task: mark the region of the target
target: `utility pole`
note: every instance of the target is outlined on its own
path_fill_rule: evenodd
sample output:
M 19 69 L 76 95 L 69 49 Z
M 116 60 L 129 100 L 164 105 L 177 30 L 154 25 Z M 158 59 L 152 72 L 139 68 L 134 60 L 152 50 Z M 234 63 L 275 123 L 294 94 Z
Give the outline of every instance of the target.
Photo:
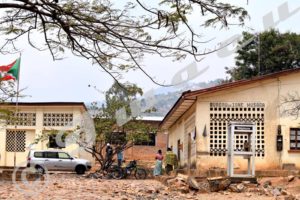
M 257 61 L 258 65 L 258 74 L 260 77 L 261 73 L 261 55 L 260 57 L 261 52 L 260 43 L 261 43 L 260 38 L 260 33 L 257 33 L 256 37 L 258 42 L 257 46 L 258 58 L 258 63 Z

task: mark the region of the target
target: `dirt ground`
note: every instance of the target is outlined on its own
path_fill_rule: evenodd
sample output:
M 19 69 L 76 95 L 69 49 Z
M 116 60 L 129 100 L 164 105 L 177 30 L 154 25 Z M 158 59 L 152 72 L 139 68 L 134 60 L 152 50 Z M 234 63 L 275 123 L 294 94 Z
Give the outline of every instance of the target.
M 258 181 L 262 184 L 266 182 L 267 181 L 271 181 L 272 185 L 273 186 L 284 189 L 288 192 L 292 194 L 299 199 L 300 199 L 300 179 L 297 177 L 294 178 L 294 180 L 289 182 L 287 177 L 275 177 L 271 178 L 263 178 Z
M 69 199 L 76 200 L 74 199 L 89 200 L 95 199 L 104 200 L 112 199 L 129 200 L 146 200 L 150 199 L 157 200 L 171 200 L 175 199 L 182 200 L 186 199 L 217 200 L 224 200 L 229 199 L 233 200 L 254 199 L 260 200 L 261 199 L 276 199 L 271 196 L 261 195 L 254 193 L 239 193 L 223 192 L 204 194 L 197 193 L 192 191 L 186 194 L 184 194 L 178 191 L 170 191 L 166 186 L 155 180 L 136 180 L 132 179 L 128 180 L 115 180 L 93 179 L 87 178 L 74 174 L 66 174 L 56 173 L 54 174 L 50 174 L 44 181 L 22 182 L 10 182 L 12 181 L 0 182 L 0 199 L 17 200 L 29 199 L 54 200 L 65 200 Z M 290 186 L 291 190 L 299 191 L 300 186 L 296 184 Z

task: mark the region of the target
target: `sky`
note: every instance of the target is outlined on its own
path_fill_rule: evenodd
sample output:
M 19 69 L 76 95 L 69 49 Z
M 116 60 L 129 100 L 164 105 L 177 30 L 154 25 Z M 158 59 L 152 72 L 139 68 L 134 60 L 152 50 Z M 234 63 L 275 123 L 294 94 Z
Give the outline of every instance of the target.
M 53 61 L 49 51 L 39 51 L 30 47 L 24 39 L 17 43 L 22 49 L 21 59 L 20 82 L 20 88 L 24 89 L 23 95 L 26 96 L 19 101 L 28 102 L 54 102 L 61 101 L 82 102 L 103 101 L 104 97 L 103 93 L 110 87 L 113 82 L 112 78 L 107 74 L 97 65 L 92 65 L 91 61 L 66 53 L 64 60 Z M 205 36 L 214 37 L 215 39 L 211 44 L 212 48 L 218 43 L 223 42 L 234 36 L 239 35 L 244 31 L 250 31 L 257 32 L 265 30 L 263 18 L 269 13 L 273 11 L 274 21 L 278 23 L 275 28 L 282 32 L 290 31 L 295 32 L 300 34 L 300 26 L 299 22 L 300 12 L 300 2 L 293 0 L 283 1 L 285 0 L 249 0 L 248 5 L 246 0 L 239 0 L 238 5 L 243 7 L 249 12 L 251 19 L 247 21 L 245 27 L 233 27 L 228 30 L 222 30 L 210 28 L 205 29 L 199 27 L 199 31 Z M 185 67 L 194 62 L 194 60 L 190 58 L 180 62 L 176 62 L 156 56 L 148 56 L 142 61 L 144 69 L 158 81 L 167 84 L 171 83 L 172 79 L 176 73 Z M 209 67 L 207 71 L 189 82 L 199 82 L 212 80 L 226 77 L 224 66 L 230 67 L 234 66 L 234 53 L 224 56 L 219 52 L 206 56 L 202 62 L 196 64 L 199 70 Z M 124 75 L 122 82 L 128 81 L 137 84 L 146 92 L 160 87 L 151 82 L 144 74 L 139 71 L 134 71 Z M 279 18 L 283 18 L 284 15 L 279 16 L 278 9 L 283 4 L 288 6 L 290 11 L 295 13 L 279 22 Z M 8 64 L 18 57 L 18 54 L 10 55 L 0 55 L 0 65 Z M 228 47 L 229 51 L 234 49 L 236 45 L 233 44 Z M 238 1 L 226 0 L 227 2 L 236 4 Z M 197 18 L 193 18 L 191 22 L 197 24 Z M 184 83 L 176 87 L 178 90 L 186 84 Z M 0 39 L 6 37 L 2 35 Z M 182 77 L 185 78 L 185 73 Z

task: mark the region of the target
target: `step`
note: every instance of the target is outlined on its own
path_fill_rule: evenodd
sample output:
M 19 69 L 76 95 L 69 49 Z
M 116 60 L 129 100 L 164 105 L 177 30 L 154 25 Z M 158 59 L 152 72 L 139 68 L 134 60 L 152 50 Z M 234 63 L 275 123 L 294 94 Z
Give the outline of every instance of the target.
M 282 165 L 282 169 L 285 170 L 296 170 L 296 167 L 294 163 L 283 163 Z
M 259 183 L 257 182 L 257 178 L 255 177 L 230 177 L 231 184 L 232 183 L 236 183 L 249 182 L 255 184 Z

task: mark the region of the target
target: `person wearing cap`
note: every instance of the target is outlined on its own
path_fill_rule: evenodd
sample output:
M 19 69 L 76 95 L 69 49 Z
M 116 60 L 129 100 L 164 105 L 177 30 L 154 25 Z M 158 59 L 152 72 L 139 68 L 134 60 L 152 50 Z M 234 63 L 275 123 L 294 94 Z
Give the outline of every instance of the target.
M 106 159 L 108 164 L 112 159 L 113 155 L 113 150 L 110 144 L 108 143 L 107 142 L 106 153 Z
M 106 153 L 106 157 L 111 157 L 113 153 L 113 150 L 110 144 L 108 143 L 107 142 Z

